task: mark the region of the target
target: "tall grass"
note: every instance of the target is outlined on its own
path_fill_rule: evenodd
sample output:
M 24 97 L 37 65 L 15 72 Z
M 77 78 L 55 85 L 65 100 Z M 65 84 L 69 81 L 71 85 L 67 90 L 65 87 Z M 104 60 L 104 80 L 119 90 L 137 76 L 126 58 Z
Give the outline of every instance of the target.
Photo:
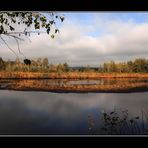
M 88 120 L 89 130 L 90 134 L 111 135 L 148 135 L 148 111 L 144 109 L 141 110 L 141 112 L 140 116 L 130 117 L 129 116 L 128 110 L 120 110 L 114 109 L 113 111 L 109 112 L 105 112 L 101 113 L 100 119 L 98 123 L 95 121 L 97 121 L 92 114 L 88 116 Z M 98 124 L 100 125 L 97 125 Z
M 49 73 L 33 72 L 9 72 L 1 71 L 0 74 L 0 78 L 8 78 L 12 79 L 29 78 L 27 79 L 32 78 L 37 78 L 41 79 L 41 78 L 45 79 L 43 78 L 56 79 L 85 79 L 108 78 L 148 78 L 148 74 L 146 73 L 107 73 L 91 72 L 64 72 L 60 73 L 54 72 Z
M 116 93 L 125 92 L 135 92 L 148 91 L 148 83 L 146 80 L 148 79 L 135 79 L 134 77 L 134 80 L 130 78 L 131 79 L 119 78 L 109 79 L 105 78 L 101 78 L 98 80 L 89 80 L 85 79 L 85 81 L 77 79 L 73 80 L 73 79 L 33 79 L 23 79 L 19 78 L 21 79 L 0 79 L 0 86 L 6 84 L 6 87 L 4 87 L 5 89 L 24 90 L 32 90 L 36 91 L 40 90 L 45 91 L 55 91 L 60 90 L 64 92 L 66 91 L 69 92 L 113 92 L 118 92 Z M 9 82 L 9 86 L 8 84 Z

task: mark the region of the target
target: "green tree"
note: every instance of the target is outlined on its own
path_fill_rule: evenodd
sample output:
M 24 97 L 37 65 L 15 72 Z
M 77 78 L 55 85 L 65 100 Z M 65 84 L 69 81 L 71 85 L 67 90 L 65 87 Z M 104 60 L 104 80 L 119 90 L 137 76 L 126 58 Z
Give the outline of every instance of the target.
M 133 71 L 136 72 L 148 72 L 148 64 L 146 59 L 144 59 L 138 58 L 140 59 L 135 59 L 134 63 L 133 64 Z
M 127 62 L 128 72 L 133 72 L 133 62 L 132 61 L 129 61 Z
M 110 72 L 116 72 L 117 70 L 116 65 L 114 61 L 110 61 L 109 66 L 110 64 Z

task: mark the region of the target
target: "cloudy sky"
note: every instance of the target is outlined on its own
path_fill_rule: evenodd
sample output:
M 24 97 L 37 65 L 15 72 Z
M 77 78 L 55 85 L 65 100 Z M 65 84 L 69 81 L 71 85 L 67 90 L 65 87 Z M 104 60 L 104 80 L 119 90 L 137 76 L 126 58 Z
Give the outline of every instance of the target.
M 125 61 L 136 58 L 141 57 L 148 58 L 148 13 L 134 12 L 135 13 L 106 12 L 94 12 L 96 13 L 88 12 L 70 12 L 64 13 L 65 17 L 65 21 L 59 29 L 60 33 L 54 38 L 56 39 L 51 39 L 48 35 L 44 34 L 39 35 L 31 35 L 30 40 L 32 41 L 27 40 L 20 42 L 20 46 L 21 50 L 27 58 L 35 59 L 40 57 L 43 58 L 47 57 L 50 63 L 62 63 L 66 62 L 72 66 L 81 66 L 86 65 L 97 66 L 106 61 L 114 60 L 118 62 L 121 61 Z M 0 40 L 0 56 L 4 59 L 15 59 L 16 57 Z M 20 58 L 24 58 L 18 52 L 17 46 L 15 42 L 8 39 L 9 44 L 18 54 Z

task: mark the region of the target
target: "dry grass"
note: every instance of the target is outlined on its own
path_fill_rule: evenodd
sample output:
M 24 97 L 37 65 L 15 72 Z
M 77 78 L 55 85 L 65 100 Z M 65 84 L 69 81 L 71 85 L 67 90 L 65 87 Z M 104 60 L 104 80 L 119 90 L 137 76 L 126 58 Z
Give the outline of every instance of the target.
M 148 90 L 148 85 L 147 81 L 140 81 L 142 80 L 147 80 L 148 76 L 148 74 L 136 73 L 113 73 L 107 74 L 109 73 L 83 72 L 70 72 L 58 74 L 59 73 L 51 73 L 21 72 L 12 72 L 14 73 L 6 72 L 0 72 L 0 76 L 1 80 L 0 83 L 1 85 L 3 80 L 12 79 L 12 81 L 7 82 L 3 82 L 6 84 L 10 84 L 6 86 L 6 89 L 23 90 L 37 90 L 48 91 L 79 92 L 122 92 L 139 91 Z M 78 79 L 91 80 L 91 79 L 95 80 L 99 79 L 103 79 L 104 82 L 105 80 L 105 84 L 95 84 L 95 83 L 91 85 L 78 83 L 78 84 L 72 84 L 66 83 L 71 80 L 76 80 Z M 139 80 L 139 81 L 132 81 L 132 79 Z M 53 82 L 57 84 L 53 85 Z
M 20 90 L 24 90 L 45 91 L 52 91 L 59 92 L 57 91 L 64 92 L 124 92 L 139 91 L 148 90 L 148 83 L 146 82 L 140 82 L 142 81 L 136 82 L 122 81 L 116 81 L 116 82 L 112 84 L 108 83 L 104 85 L 100 84 L 95 84 L 91 85 L 85 84 L 73 84 L 67 83 L 70 81 L 66 79 L 58 80 L 53 80 L 47 79 L 49 80 L 44 79 L 40 80 L 31 79 L 15 80 L 7 80 L 9 81 L 3 79 L 3 82 L 1 79 L 0 84 L 8 84 L 6 87 L 6 89 Z
M 99 119 L 99 123 L 101 123 L 101 126 L 98 127 L 96 120 L 93 115 L 88 115 L 88 122 L 89 130 L 90 134 L 94 134 L 113 135 L 148 135 L 148 117 L 147 119 L 148 113 L 146 109 L 141 109 L 141 113 L 137 116 L 137 114 L 134 118 L 133 115 L 131 118 L 129 115 L 128 109 L 123 110 L 114 108 L 115 109 L 110 112 L 105 112 L 101 113 L 101 115 Z
M 0 72 L 0 78 L 9 78 L 16 79 L 25 78 L 30 79 L 28 78 L 34 79 L 32 78 L 39 79 L 43 78 L 54 79 L 89 79 L 106 78 L 148 78 L 148 74 L 144 73 L 105 73 L 89 72 L 65 72 L 58 74 L 60 73 L 47 73 L 31 72 Z

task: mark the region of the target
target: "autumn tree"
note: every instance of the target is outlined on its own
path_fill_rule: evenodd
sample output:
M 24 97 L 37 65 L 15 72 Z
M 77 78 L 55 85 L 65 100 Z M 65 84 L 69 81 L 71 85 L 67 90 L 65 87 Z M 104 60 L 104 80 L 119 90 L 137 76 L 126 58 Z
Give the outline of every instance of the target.
M 64 70 L 66 72 L 70 71 L 69 70 L 69 65 L 66 63 L 63 64 Z
M 59 64 L 57 67 L 57 71 L 59 74 L 64 71 L 64 68 L 62 64 Z
M 0 70 L 4 70 L 5 68 L 5 64 L 2 58 L 0 56 Z
M 46 72 L 48 68 L 48 65 L 49 63 L 47 58 L 44 58 L 42 64 L 43 64 L 43 68 Z

